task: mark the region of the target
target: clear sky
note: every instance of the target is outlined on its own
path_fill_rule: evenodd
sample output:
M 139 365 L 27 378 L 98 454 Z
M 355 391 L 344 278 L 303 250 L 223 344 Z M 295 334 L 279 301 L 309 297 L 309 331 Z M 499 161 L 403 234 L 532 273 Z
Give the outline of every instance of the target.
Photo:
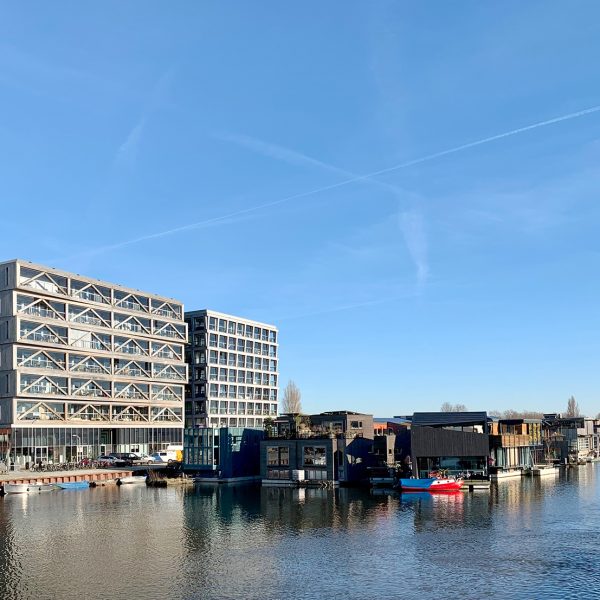
M 281 384 L 293 378 L 302 390 L 305 411 L 352 408 L 385 416 L 438 408 L 444 402 L 461 402 L 471 409 L 563 410 L 572 393 L 588 415 L 599 412 L 600 174 L 600 4 L 596 2 L 400 2 L 241 1 L 235 2 L 40 2 L 0 4 L 0 259 L 18 257 L 178 298 L 190 309 L 209 308 L 276 323 L 281 331 Z

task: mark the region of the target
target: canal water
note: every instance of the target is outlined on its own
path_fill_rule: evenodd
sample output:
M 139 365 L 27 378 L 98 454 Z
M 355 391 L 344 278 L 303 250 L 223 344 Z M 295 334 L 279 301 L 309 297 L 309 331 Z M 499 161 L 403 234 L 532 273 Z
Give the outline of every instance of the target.
M 57 492 L 29 496 L 9 495 L 0 500 L 0 599 L 198 599 L 371 598 L 600 598 L 600 466 L 588 465 L 554 477 L 503 482 L 491 491 L 438 496 L 377 494 L 359 490 L 279 489 L 246 486 L 210 488 L 162 489 L 128 486 Z

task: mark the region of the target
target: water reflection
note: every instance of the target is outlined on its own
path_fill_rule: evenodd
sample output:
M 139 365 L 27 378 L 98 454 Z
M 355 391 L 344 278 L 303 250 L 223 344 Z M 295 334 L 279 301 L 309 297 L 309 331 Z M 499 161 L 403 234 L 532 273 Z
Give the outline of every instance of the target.
M 600 580 L 594 566 L 600 535 L 599 469 L 592 465 L 564 472 L 559 476 L 506 481 L 486 492 L 432 495 L 424 494 L 372 493 L 351 489 L 293 489 L 227 485 L 186 489 L 148 489 L 139 485 L 25 496 L 8 496 L 0 501 L 0 590 L 2 598 L 181 598 L 369 598 L 424 597 L 439 593 L 439 581 L 452 581 L 453 595 L 460 597 L 553 597 L 559 589 L 562 597 L 575 597 L 600 587 Z

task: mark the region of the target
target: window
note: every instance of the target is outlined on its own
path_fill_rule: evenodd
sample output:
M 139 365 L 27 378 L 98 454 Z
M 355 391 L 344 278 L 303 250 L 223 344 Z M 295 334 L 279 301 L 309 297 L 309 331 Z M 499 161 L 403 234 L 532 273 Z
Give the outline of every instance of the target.
M 285 466 L 289 466 L 289 447 L 284 447 L 268 446 L 267 449 L 267 465 Z
M 352 429 L 358 429 L 363 427 L 363 422 L 361 421 L 351 421 L 351 425 L 350 425 Z
M 209 329 L 213 331 L 215 331 L 217 327 L 217 319 L 214 317 L 210 317 L 209 320 Z
M 306 446 L 303 450 L 303 465 L 322 466 L 326 466 L 327 462 L 326 455 L 326 448 L 323 446 Z

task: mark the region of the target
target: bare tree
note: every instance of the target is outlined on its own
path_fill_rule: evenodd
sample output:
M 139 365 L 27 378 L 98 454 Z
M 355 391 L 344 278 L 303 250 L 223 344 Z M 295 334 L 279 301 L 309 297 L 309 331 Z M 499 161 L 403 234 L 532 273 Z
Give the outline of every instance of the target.
M 301 394 L 300 390 L 294 381 L 290 380 L 285 388 L 282 403 L 282 413 L 302 413 Z
M 568 400 L 567 409 L 565 415 L 567 417 L 576 417 L 580 416 L 580 410 L 577 402 L 573 395 Z
M 442 412 L 463 412 L 467 411 L 467 407 L 463 404 L 456 404 L 454 405 L 448 402 L 444 402 L 441 407 L 440 410 Z

